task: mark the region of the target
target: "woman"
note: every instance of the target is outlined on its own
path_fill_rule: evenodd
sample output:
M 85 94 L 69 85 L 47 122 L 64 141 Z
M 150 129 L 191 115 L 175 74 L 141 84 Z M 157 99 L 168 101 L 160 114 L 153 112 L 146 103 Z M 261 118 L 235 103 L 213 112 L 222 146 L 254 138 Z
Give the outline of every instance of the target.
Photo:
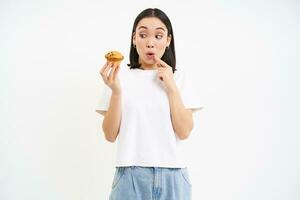
M 149 8 L 141 12 L 135 20 L 132 31 L 129 67 L 121 67 L 116 64 L 108 62 L 102 67 L 100 73 L 106 86 L 99 103 L 97 111 L 104 116 L 102 127 L 106 140 L 113 142 L 118 138 L 116 169 L 109 200 L 146 200 L 150 199 L 173 200 L 189 200 L 191 196 L 191 186 L 186 165 L 179 144 L 188 137 L 193 127 L 193 119 L 192 112 L 201 108 L 198 100 L 194 95 L 182 70 L 177 70 L 174 43 L 174 36 L 170 20 L 164 12 L 158 9 Z

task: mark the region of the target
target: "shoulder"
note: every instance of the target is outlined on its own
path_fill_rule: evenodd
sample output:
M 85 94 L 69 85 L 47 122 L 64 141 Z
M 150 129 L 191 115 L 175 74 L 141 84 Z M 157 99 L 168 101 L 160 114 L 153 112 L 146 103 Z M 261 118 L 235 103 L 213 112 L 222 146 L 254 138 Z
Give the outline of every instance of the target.
M 130 68 L 126 65 L 121 65 L 119 66 L 120 68 L 119 73 L 119 77 L 122 79 L 128 77 L 130 74 Z
M 129 73 L 127 72 L 131 69 L 126 65 L 124 64 L 119 66 L 120 68 L 120 73 Z
M 177 81 L 184 81 L 182 80 L 186 79 L 187 75 L 187 71 L 184 69 L 177 69 L 174 74 L 174 79 Z

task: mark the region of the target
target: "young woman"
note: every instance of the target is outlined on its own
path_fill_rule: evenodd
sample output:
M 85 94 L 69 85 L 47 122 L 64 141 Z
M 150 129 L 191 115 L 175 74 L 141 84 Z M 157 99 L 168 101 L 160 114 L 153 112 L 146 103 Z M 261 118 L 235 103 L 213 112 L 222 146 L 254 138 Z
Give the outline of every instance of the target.
M 201 109 L 199 101 L 191 90 L 193 86 L 189 82 L 182 70 L 177 70 L 174 43 L 174 36 L 170 20 L 164 12 L 158 9 L 149 8 L 141 12 L 134 21 L 132 32 L 129 67 L 122 67 L 108 61 L 101 69 L 100 73 L 106 85 L 96 111 L 104 116 L 102 127 L 106 140 L 113 142 L 118 138 L 116 169 L 112 185 L 110 200 L 150 200 L 154 199 L 167 200 L 189 200 L 191 196 L 191 185 L 186 165 L 180 147 L 181 142 L 188 137 L 193 127 L 193 111 Z

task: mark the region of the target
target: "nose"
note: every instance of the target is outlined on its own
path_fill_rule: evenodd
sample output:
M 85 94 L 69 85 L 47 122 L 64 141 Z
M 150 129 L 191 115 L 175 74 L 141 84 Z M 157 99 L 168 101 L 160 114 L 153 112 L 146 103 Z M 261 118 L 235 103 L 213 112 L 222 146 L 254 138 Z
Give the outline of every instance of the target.
M 153 40 L 149 38 L 149 39 L 146 44 L 147 48 L 154 48 L 154 44 Z
M 149 44 L 147 44 L 147 48 L 153 48 L 154 46 L 155 45 Z

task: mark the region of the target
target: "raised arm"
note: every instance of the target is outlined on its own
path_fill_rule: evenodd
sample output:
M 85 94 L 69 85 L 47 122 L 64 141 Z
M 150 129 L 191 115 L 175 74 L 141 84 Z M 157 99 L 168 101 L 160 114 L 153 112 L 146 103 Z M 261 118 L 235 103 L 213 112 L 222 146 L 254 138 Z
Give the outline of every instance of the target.
M 119 63 L 107 62 L 102 68 L 100 72 L 101 75 L 106 85 L 111 88 L 112 92 L 110 99 L 109 107 L 107 111 L 103 113 L 104 117 L 102 125 L 102 129 L 105 135 L 106 140 L 110 142 L 115 142 L 119 132 L 121 120 L 121 89 L 120 82 L 117 76 L 119 71 Z

